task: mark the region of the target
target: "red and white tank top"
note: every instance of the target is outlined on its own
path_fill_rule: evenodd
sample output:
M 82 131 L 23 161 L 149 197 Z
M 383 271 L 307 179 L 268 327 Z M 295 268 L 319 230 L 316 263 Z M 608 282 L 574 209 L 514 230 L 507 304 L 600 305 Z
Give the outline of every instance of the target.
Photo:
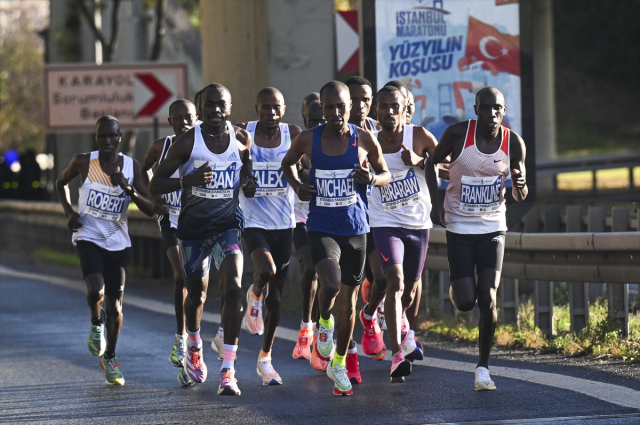
M 481 234 L 507 230 L 505 211 L 505 181 L 508 177 L 510 168 L 509 151 L 510 131 L 501 125 L 502 141 L 500 147 L 495 153 L 487 154 L 480 152 L 476 145 L 476 120 L 469 120 L 464 146 L 461 153 L 449 167 L 450 183 L 447 189 L 444 205 L 447 230 L 461 234 Z

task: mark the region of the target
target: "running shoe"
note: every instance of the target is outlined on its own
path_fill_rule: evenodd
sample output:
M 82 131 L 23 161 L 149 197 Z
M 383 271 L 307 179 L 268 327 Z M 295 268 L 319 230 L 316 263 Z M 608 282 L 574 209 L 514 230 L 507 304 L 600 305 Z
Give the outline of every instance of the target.
M 480 366 L 475 369 L 475 391 L 492 391 L 497 389 L 494 382 L 490 379 L 489 369 Z
M 345 366 L 340 365 L 332 366 L 334 365 L 329 365 L 326 370 L 327 376 L 334 381 L 334 385 L 333 394 L 337 396 L 348 396 L 353 395 L 353 391 L 350 379 L 349 378 Z
M 194 346 L 188 346 L 188 352 L 185 358 L 185 365 L 184 367 L 189 378 L 198 383 L 206 382 L 205 381 L 207 377 L 207 368 L 203 360 L 203 355 L 202 344 L 200 347 Z
M 364 331 L 361 343 L 362 344 L 362 348 L 365 354 L 373 356 L 378 356 L 383 349 L 384 344 L 382 333 L 378 324 L 377 317 L 374 316 L 371 320 L 365 318 L 364 307 L 360 312 L 360 320 L 364 328 Z
M 313 339 L 313 328 L 300 328 L 299 331 L 299 335 L 295 346 L 293 352 L 293 358 L 298 359 L 302 358 L 305 359 L 309 359 L 311 356 L 310 347 L 312 343 Z
M 274 369 L 271 362 L 271 359 L 264 358 L 258 359 L 257 366 L 257 374 L 262 377 L 262 381 L 264 386 L 271 385 L 282 385 L 282 380 L 278 373 Z
M 335 325 L 330 328 L 323 325 L 319 323 L 318 337 L 315 341 L 314 351 L 316 351 L 318 356 L 322 359 L 328 361 L 333 359 L 335 348 L 333 339 L 333 335 L 335 327 Z M 331 314 L 331 318 L 333 322 L 333 317 Z
M 378 323 L 381 330 L 382 331 L 387 330 L 387 329 L 384 312 L 384 298 L 383 298 L 376 310 L 377 318 Z
M 361 384 L 362 380 L 361 375 L 359 369 L 359 361 L 357 352 L 352 354 L 347 352 L 346 361 L 346 365 L 347 375 L 349 379 L 352 384 Z
M 247 309 L 243 317 L 241 326 L 250 334 L 262 335 L 264 331 L 264 324 L 262 316 L 262 300 L 255 300 L 251 295 L 253 289 L 253 285 L 251 285 L 248 290 L 246 295 L 247 303 Z
M 417 360 L 422 360 L 424 357 L 424 353 L 422 344 L 415 336 L 414 339 L 416 347 L 411 354 L 407 355 L 405 355 L 405 358 L 410 361 Z
M 410 375 L 412 370 L 412 366 L 410 362 L 404 358 L 403 353 L 399 351 L 393 359 L 390 374 L 391 378 L 391 382 L 404 382 L 404 379 L 400 380 L 393 378 L 399 378 Z
M 96 325 L 90 324 L 90 331 L 88 339 L 88 347 L 91 354 L 95 356 L 102 356 L 106 348 L 105 329 L 104 321 L 101 325 Z
M 415 356 L 414 354 L 417 347 L 414 339 L 409 338 L 407 334 L 403 334 L 401 337 L 401 344 L 400 348 L 403 355 L 407 360 L 412 361 L 417 359 L 417 353 Z
M 173 344 L 172 352 L 169 359 L 171 364 L 176 367 L 182 367 L 184 363 L 184 358 L 186 351 L 186 337 L 183 338 L 176 336 L 174 346 Z
M 218 354 L 218 360 L 223 360 L 224 358 L 223 341 L 223 335 L 217 334 L 216 335 L 211 344 L 211 346 L 212 350 Z
M 311 364 L 314 369 L 321 372 L 325 372 L 327 368 L 328 362 L 329 361 L 321 359 L 317 354 L 317 350 L 313 349 L 317 344 L 317 329 L 314 333 L 310 359 L 309 360 Z
M 100 358 L 100 364 L 101 368 L 105 371 L 106 377 L 106 384 L 111 385 L 125 385 L 125 379 L 123 375 L 119 369 L 119 364 L 116 357 L 109 359 L 104 358 L 104 354 Z
M 401 334 L 403 334 L 408 333 L 410 329 L 410 325 L 405 312 L 403 312 L 401 318 Z
M 225 368 L 220 371 L 220 382 L 218 390 L 218 395 L 236 395 L 240 396 L 241 392 L 237 384 L 237 379 L 235 379 L 235 370 L 231 368 Z
M 386 354 L 386 346 L 387 345 L 383 344 L 382 351 L 376 354 L 372 355 L 371 356 L 372 359 L 376 361 L 380 361 L 384 359 Z
M 181 386 L 186 387 L 194 385 L 195 383 L 187 374 L 184 368 L 185 367 L 180 367 L 179 372 L 177 378 L 178 382 Z

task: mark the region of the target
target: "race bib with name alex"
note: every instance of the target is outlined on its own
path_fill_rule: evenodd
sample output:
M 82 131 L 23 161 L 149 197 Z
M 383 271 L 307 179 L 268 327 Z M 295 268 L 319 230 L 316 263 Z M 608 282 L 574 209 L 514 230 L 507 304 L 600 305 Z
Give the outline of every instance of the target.
M 254 174 L 257 180 L 255 197 L 270 196 L 284 196 L 287 194 L 288 184 L 284 177 L 280 162 L 253 162 L 253 168 Z

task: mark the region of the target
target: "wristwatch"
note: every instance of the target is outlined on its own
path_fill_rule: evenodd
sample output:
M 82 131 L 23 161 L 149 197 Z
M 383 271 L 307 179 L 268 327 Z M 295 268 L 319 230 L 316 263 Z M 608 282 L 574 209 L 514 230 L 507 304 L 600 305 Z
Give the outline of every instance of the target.
M 132 185 L 130 185 L 130 193 L 127 193 L 127 194 L 130 198 L 134 198 L 133 197 L 136 193 L 135 187 Z
M 372 174 L 372 177 L 369 183 L 369 185 L 373 187 L 373 185 L 374 187 L 377 180 L 375 176 L 375 175 Z

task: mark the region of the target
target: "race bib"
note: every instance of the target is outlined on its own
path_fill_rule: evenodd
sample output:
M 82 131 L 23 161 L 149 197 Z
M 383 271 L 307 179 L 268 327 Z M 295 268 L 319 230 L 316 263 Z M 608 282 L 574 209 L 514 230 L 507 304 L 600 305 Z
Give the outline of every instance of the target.
M 236 162 L 231 161 L 229 162 L 210 162 L 209 166 L 212 170 L 213 174 L 213 178 L 211 182 L 205 185 L 192 187 L 192 194 L 201 198 L 214 199 L 220 199 L 233 198 L 234 189 L 236 178 Z M 205 161 L 194 160 L 194 171 L 205 163 Z
M 381 201 L 383 209 L 387 211 L 391 211 L 406 207 L 411 207 L 418 204 L 420 200 L 420 187 L 413 167 L 398 173 L 392 174 L 391 182 L 387 186 L 380 187 Z
M 353 179 L 355 169 L 330 170 L 321 170 L 317 169 L 315 175 L 316 197 L 316 205 L 324 207 L 343 207 L 358 203 L 355 183 Z
M 90 187 L 86 205 L 84 213 L 97 218 L 112 221 L 116 221 L 120 219 L 129 200 L 123 189 L 119 187 L 111 187 L 97 183 L 92 183 Z
M 288 184 L 283 174 L 280 162 L 256 162 L 252 164 L 254 173 L 257 179 L 256 184 L 256 190 L 255 197 L 270 196 L 284 196 L 287 194 Z
M 174 192 L 162 195 L 163 199 L 164 199 L 168 209 L 169 214 L 173 215 L 178 216 L 180 215 L 181 207 L 181 199 L 182 191 L 181 189 Z
M 479 214 L 496 211 L 499 207 L 503 176 L 493 177 L 476 177 L 462 176 L 461 182 L 460 211 L 466 213 Z

